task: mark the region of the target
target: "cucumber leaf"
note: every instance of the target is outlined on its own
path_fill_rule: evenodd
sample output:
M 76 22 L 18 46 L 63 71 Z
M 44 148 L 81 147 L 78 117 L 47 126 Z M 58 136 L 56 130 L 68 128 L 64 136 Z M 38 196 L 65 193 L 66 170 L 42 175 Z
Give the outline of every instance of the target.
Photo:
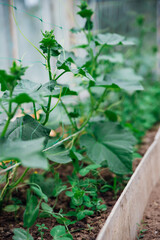
M 101 164 L 105 161 L 107 161 L 108 166 L 111 171 L 117 174 L 127 174 L 132 172 L 132 159 L 133 147 L 135 143 L 135 139 L 130 132 L 125 129 L 122 128 L 119 124 L 112 122 L 99 122 L 101 123 L 96 123 L 91 126 L 90 131 L 92 134 L 90 133 L 82 135 L 80 139 L 80 143 L 81 147 L 85 147 L 87 152 L 88 157 L 96 164 Z

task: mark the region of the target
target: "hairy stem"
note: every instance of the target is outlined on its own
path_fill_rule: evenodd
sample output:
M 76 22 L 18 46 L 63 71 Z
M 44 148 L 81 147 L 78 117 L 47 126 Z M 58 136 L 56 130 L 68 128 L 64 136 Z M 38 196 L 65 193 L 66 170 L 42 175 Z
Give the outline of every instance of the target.
M 49 96 L 48 101 L 48 103 L 46 113 L 45 119 L 43 123 L 42 124 L 44 125 L 48 122 L 49 118 L 50 111 L 51 103 L 52 96 Z M 51 81 L 52 80 L 52 76 L 50 62 L 50 50 L 48 47 L 47 65 L 48 65 L 49 80 Z

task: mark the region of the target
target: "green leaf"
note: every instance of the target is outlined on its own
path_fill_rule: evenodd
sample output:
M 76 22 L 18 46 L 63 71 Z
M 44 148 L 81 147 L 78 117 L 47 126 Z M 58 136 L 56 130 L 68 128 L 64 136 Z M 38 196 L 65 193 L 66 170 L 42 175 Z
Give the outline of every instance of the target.
M 86 77 L 87 78 L 92 81 L 95 81 L 93 78 L 88 72 L 85 68 L 80 68 L 78 72 L 74 74 L 79 74 Z
M 65 194 L 69 197 L 73 197 L 74 195 L 74 193 L 70 191 L 66 191 Z
M 27 201 L 27 205 L 23 216 L 24 227 L 30 228 L 35 222 L 38 216 L 39 212 L 39 206 L 37 198 L 35 196 L 31 196 L 28 202 Z
M 123 45 L 134 45 L 134 42 L 130 40 L 127 40 L 124 36 L 114 33 L 109 33 L 105 34 L 99 34 L 95 36 L 95 41 L 97 44 L 104 45 L 109 45 L 113 46 L 122 44 Z
M 31 186 L 31 189 L 41 198 L 45 200 L 45 202 L 48 202 L 48 198 L 42 191 L 42 190 L 35 186 Z
M 117 174 L 127 174 L 131 172 L 132 170 L 132 159 L 133 147 L 135 143 L 135 138 L 131 135 L 132 134 L 125 129 L 123 129 L 119 124 L 112 122 L 99 122 L 101 123 L 96 123 L 91 126 L 91 130 L 94 134 L 88 134 L 82 135 L 80 139 L 80 143 L 81 147 L 85 146 L 87 153 L 87 154 L 93 162 L 97 164 L 101 164 L 102 162 L 107 161 L 108 166 L 111 171 Z
M 117 116 L 115 112 L 108 110 L 106 110 L 105 113 L 106 117 L 111 121 L 116 122 L 117 120 Z
M 43 148 L 44 138 L 39 138 L 41 139 L 37 139 L 25 141 L 17 140 L 19 141 L 8 141 L 10 140 L 5 141 L 1 139 L 0 142 L 0 153 L 1 153 L 0 157 L 0 161 L 9 160 L 15 159 L 16 160 L 21 162 L 24 167 L 40 168 L 44 169 L 48 169 L 48 162 L 43 153 L 42 152 Z
M 51 130 L 41 124 L 29 115 L 25 115 L 24 117 L 18 118 L 13 122 L 12 121 L 6 133 L 6 137 L 10 139 L 17 139 L 28 140 L 35 139 L 39 138 L 44 137 L 48 138 Z
M 22 93 L 20 94 L 15 97 L 11 99 L 11 101 L 16 103 L 20 105 L 21 104 L 25 103 L 34 102 L 34 98 L 33 100 L 29 95 L 25 93 Z
M 71 199 L 72 204 L 76 206 L 80 206 L 84 203 L 83 202 L 84 191 L 80 189 L 75 189 L 77 188 L 73 189 L 74 195 Z
M 69 155 L 69 150 L 66 150 L 64 147 L 60 146 L 58 147 L 52 148 L 46 151 L 45 152 L 48 159 L 54 162 L 64 164 L 71 162 L 72 160 Z
M 86 175 L 92 170 L 94 170 L 101 167 L 101 165 L 97 164 L 92 164 L 90 165 L 89 165 L 86 167 L 80 170 L 79 173 L 81 176 L 85 176 Z
M 20 94 L 23 93 L 29 94 L 33 92 L 36 92 L 42 85 L 38 83 L 25 79 L 22 79 L 16 86 L 14 90 L 14 92 L 15 96 Z
M 78 14 L 83 18 L 90 18 L 92 16 L 93 12 L 91 9 L 86 9 L 82 10 L 76 13 Z
M 4 207 L 3 210 L 7 212 L 15 212 L 21 207 L 18 205 L 8 205 Z
M 123 63 L 124 62 L 123 55 L 120 53 L 113 53 L 110 55 L 100 55 L 98 58 L 99 61 L 107 61 L 113 63 Z
M 56 90 L 54 90 L 56 85 L 55 81 L 51 81 L 44 84 L 43 85 L 38 83 L 33 82 L 29 80 L 21 80 L 16 86 L 13 93 L 13 97 L 16 97 L 21 94 L 26 94 L 34 101 L 40 104 L 40 105 L 44 105 L 48 104 L 46 103 L 48 96 L 55 94 L 57 94 L 57 89 L 59 94 L 60 91 L 60 88 L 56 87 Z
M 99 205 L 97 206 L 97 210 L 105 211 L 107 208 L 108 207 L 104 204 Z
M 53 190 L 55 186 L 55 182 L 53 178 L 46 178 L 40 174 L 32 174 L 30 177 L 30 182 L 39 185 L 42 190 L 43 193 L 49 197 L 53 196 L 52 195 Z
M 129 68 L 120 68 L 122 69 L 117 69 L 116 71 L 109 75 L 109 74 L 105 76 L 104 80 L 100 81 L 102 80 L 96 82 L 96 86 L 114 88 L 119 88 L 123 89 L 127 91 L 133 91 L 131 92 L 138 90 L 143 90 L 143 87 L 141 83 L 139 82 L 143 80 L 143 78 L 135 73 L 133 69 Z
M 24 75 L 26 70 L 28 67 L 22 67 L 21 63 L 20 65 L 17 65 L 17 64 L 14 60 L 12 66 L 10 69 L 11 74 L 15 76 L 15 79 L 20 80 L 21 80 L 21 76 L 23 76 Z
M 63 88 L 61 93 L 61 97 L 65 96 L 74 95 L 78 95 L 78 93 L 69 89 L 68 87 L 63 87 Z M 53 97 L 58 98 L 59 98 L 59 96 L 60 94 L 56 94 L 58 95 L 53 95 Z
M 26 240 L 34 240 L 32 236 L 29 234 L 27 234 L 27 233 L 24 229 L 20 228 L 14 228 L 13 232 L 14 232 L 13 240 L 23 240 L 21 239 Z
M 41 206 L 44 211 L 49 213 L 52 214 L 53 213 L 53 209 L 47 204 L 43 202 L 42 202 Z
M 16 84 L 16 81 L 14 76 L 7 74 L 5 70 L 0 70 L 0 77 L 1 91 L 12 90 Z
M 93 215 L 94 213 L 94 211 L 90 210 L 84 210 L 79 212 L 78 211 L 77 218 L 78 222 L 79 221 L 83 219 L 87 216 Z
M 95 81 L 91 75 L 89 73 L 86 68 L 82 67 L 84 68 L 73 68 L 71 67 L 71 63 L 74 62 L 75 64 L 77 63 L 72 60 L 74 59 L 69 58 L 63 62 L 57 61 L 57 68 L 61 70 L 64 70 L 66 72 L 72 72 L 76 77 L 76 75 L 80 75 L 83 76 L 92 81 Z
M 64 226 L 60 225 L 53 227 L 50 232 L 50 233 L 54 240 L 69 240 L 73 239 L 71 235 L 67 233 L 66 234 L 66 230 Z
M 56 185 L 53 191 L 52 195 L 55 197 L 56 197 L 62 192 L 67 189 L 67 186 L 62 184 L 63 183 L 58 183 L 60 184 Z

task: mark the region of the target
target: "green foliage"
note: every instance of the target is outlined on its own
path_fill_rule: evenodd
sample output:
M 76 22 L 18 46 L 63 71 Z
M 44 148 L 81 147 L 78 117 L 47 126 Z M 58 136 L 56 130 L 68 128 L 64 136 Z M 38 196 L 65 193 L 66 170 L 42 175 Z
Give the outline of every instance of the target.
M 93 22 L 91 20 L 91 16 L 93 15 L 93 11 L 92 10 L 88 8 L 88 4 L 84 1 L 81 1 L 81 5 L 77 6 L 80 8 L 80 11 L 76 13 L 79 14 L 83 19 L 84 17 L 85 21 L 84 29 L 89 31 L 92 30 L 93 26 Z
M 0 157 L 0 161 L 10 160 L 15 159 L 13 160 L 19 161 L 26 167 L 38 168 L 47 169 L 48 167 L 48 162 L 45 156 L 42 152 L 43 148 L 44 138 L 40 138 L 38 139 L 37 139 L 25 141 L 18 140 L 16 141 L 5 140 L 1 139 L 0 142 L 0 151 L 1 153 Z
M 62 46 L 55 40 L 55 36 L 53 32 L 53 30 L 49 31 L 45 31 L 44 34 L 42 31 L 43 37 L 43 38 L 40 42 L 40 47 L 43 51 L 43 53 L 47 54 L 49 49 L 50 52 L 51 50 L 51 56 L 58 56 L 60 53 L 62 49 Z
M 43 224 L 39 225 L 41 224 L 36 224 L 36 225 L 38 228 L 38 232 L 39 232 L 41 236 L 41 240 L 43 240 L 43 238 L 44 232 L 42 231 L 49 229 L 44 225 L 46 224 Z
M 63 146 L 59 146 L 59 147 L 49 149 L 46 153 L 47 158 L 52 161 L 57 163 L 64 164 L 71 162 L 72 160 L 69 155 L 69 151 L 64 148 Z
M 2 209 L 7 212 L 15 212 L 21 207 L 17 205 L 8 205 L 4 207 L 6 208 Z
M 40 187 L 43 193 L 49 197 L 53 196 L 53 191 L 55 187 L 55 180 L 52 178 L 47 178 L 46 180 L 44 176 L 40 174 L 35 174 L 35 173 L 31 175 L 30 178 L 30 182 L 33 183 L 34 183 Z
M 28 67 L 24 67 L 21 65 L 16 65 L 18 64 L 14 61 L 13 60 L 13 64 L 11 68 L 10 69 L 11 74 L 16 78 L 14 79 L 21 80 L 21 77 L 25 74 L 25 70 L 26 71 Z
M 14 240 L 33 239 L 29 232 L 29 228 L 33 226 L 39 217 L 54 217 L 59 225 L 53 227 L 50 233 L 54 240 L 66 240 L 73 239 L 67 227 L 72 224 L 94 214 L 98 211 L 103 211 L 107 210 L 107 204 L 98 195 L 107 191 L 113 191 L 115 197 L 123 188 L 127 180 L 125 176 L 132 173 L 132 164 L 134 149 L 136 141 L 131 132 L 139 139 L 144 133 L 149 128 L 160 118 L 159 111 L 160 86 L 158 82 L 152 88 L 143 81 L 152 77 L 152 67 L 147 68 L 151 58 L 146 58 L 142 50 L 145 33 L 144 24 L 145 20 L 142 16 L 137 19 L 137 23 L 141 31 L 141 38 L 134 47 L 136 41 L 115 33 L 98 33 L 91 31 L 93 27 L 93 10 L 89 8 L 87 2 L 82 0 L 77 14 L 84 19 L 84 24 L 82 28 L 73 28 L 70 32 L 84 34 L 86 41 L 74 47 L 74 52 L 68 52 L 57 42 L 53 30 L 42 33 L 43 37 L 40 43 L 41 54 L 44 58 L 49 80 L 44 84 L 36 83 L 22 78 L 27 68 L 14 62 L 9 74 L 4 70 L 0 70 L 0 83 L 2 95 L 0 99 L 0 114 L 5 115 L 5 119 L 0 123 L 0 167 L 6 174 L 0 180 L 4 185 L 0 197 L 0 206 L 1 208 L 5 199 L 12 199 L 10 204 L 2 209 L 7 212 L 17 211 L 23 205 L 15 201 L 10 197 L 15 187 L 18 188 L 20 183 L 30 188 L 27 192 L 27 199 L 23 217 L 24 226 L 28 229 L 14 229 Z M 64 193 L 68 199 L 71 209 L 67 211 L 56 207 L 57 202 Z M 113 173 L 113 178 L 108 181 L 101 176 L 101 170 L 109 169 Z M 62 181 L 63 169 L 68 167 L 67 164 L 71 165 L 71 169 L 66 179 Z M 46 226 L 37 224 L 38 230 L 42 240 Z M 37 168 L 38 174 L 32 172 L 28 179 L 24 179 L 29 168 Z M 17 169 L 20 164 L 26 168 L 21 176 L 17 175 Z M 67 81 L 61 77 L 68 72 L 71 78 Z M 79 57 L 79 49 L 83 49 L 85 57 Z M 51 62 L 53 56 L 55 65 L 52 72 Z M 17 118 L 16 111 L 21 111 L 22 116 Z M 157 49 L 153 46 L 152 53 L 156 53 Z M 52 201 L 52 206 L 46 203 Z M 126 130 L 127 126 L 131 131 Z M 127 50 L 123 51 L 127 45 Z M 143 88 L 148 90 L 143 92 Z
M 101 165 L 96 164 L 92 164 L 90 165 L 86 166 L 88 167 L 82 168 L 79 172 L 79 174 L 83 176 L 87 175 L 91 170 L 94 170 L 101 167 Z
M 92 133 L 90 134 L 86 134 L 81 136 L 80 141 L 80 145 L 85 147 L 87 151 L 87 154 L 92 161 L 97 164 L 100 164 L 107 160 L 107 164 L 110 170 L 117 174 L 125 174 L 132 171 L 132 154 L 133 150 L 132 146 L 134 145 L 135 141 L 135 140 L 131 134 L 127 131 L 122 128 L 118 124 L 111 122 L 103 122 L 101 123 L 97 123 L 90 126 L 92 127 L 88 130 Z M 96 150 L 99 149 L 98 151 Z
M 51 229 L 50 233 L 54 240 L 68 240 L 73 239 L 71 235 L 67 233 L 65 227 L 60 225 L 58 225 Z
M 138 140 L 139 141 L 141 141 L 141 138 L 145 135 L 146 131 L 152 127 L 155 123 L 159 121 L 160 117 L 159 110 L 160 90 L 159 92 L 160 85 L 159 82 L 154 82 L 151 84 L 146 82 L 144 86 L 145 90 L 146 91 L 134 93 L 131 97 L 130 95 L 126 95 L 125 99 L 119 107 L 118 109 L 117 107 L 117 112 L 121 119 L 121 121 L 124 126 L 129 128 L 134 134 Z
M 27 197 L 27 201 L 26 208 L 24 213 L 23 218 L 24 227 L 29 228 L 34 224 L 38 216 L 39 212 L 39 206 L 37 198 L 33 195 L 30 194 L 30 192 L 28 192 Z
M 19 228 L 14 228 L 13 232 L 14 232 L 13 240 L 23 240 L 21 239 L 26 240 L 33 240 L 33 237 L 24 230 L 25 229 Z
M 18 139 L 25 140 L 23 141 L 29 140 L 36 139 L 44 137 L 49 138 L 49 135 L 51 130 L 44 126 L 29 115 L 25 115 L 24 117 L 18 118 L 13 122 L 11 122 L 11 123 L 7 130 L 6 135 L 7 138 L 13 140 Z
M 24 75 L 27 68 L 28 67 L 22 67 L 22 65 L 17 66 L 16 62 L 13 62 L 13 64 L 11 68 L 10 67 L 10 71 L 11 75 L 6 73 L 6 71 L 2 70 L 0 70 L 0 77 L 1 91 L 7 91 L 5 90 L 13 91 L 14 88 L 17 84 L 19 79 L 20 80 L 21 80 L 21 76 L 23 76 Z

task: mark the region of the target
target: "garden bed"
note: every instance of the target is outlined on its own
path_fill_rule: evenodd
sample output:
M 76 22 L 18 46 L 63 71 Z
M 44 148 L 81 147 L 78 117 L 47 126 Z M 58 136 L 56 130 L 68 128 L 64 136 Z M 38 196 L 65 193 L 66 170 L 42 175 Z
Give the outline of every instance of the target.
M 137 168 L 117 202 L 99 234 L 97 240 L 105 240 L 109 239 L 112 240 L 116 239 L 123 240 L 123 239 L 130 240 L 135 240 L 137 234 L 137 230 L 143 216 L 144 211 L 148 201 L 150 195 L 156 184 L 159 180 L 160 172 L 159 153 L 160 135 L 160 131 L 159 130 L 154 141 L 147 151 L 138 167 Z
M 120 190 L 115 197 L 113 192 L 109 191 L 104 193 L 100 196 L 104 202 L 107 206 L 107 210 L 104 212 L 98 212 L 93 215 L 86 218 L 74 224 L 69 227 L 73 237 L 73 239 L 80 240 L 84 239 L 87 240 L 94 240 L 103 226 L 115 203 L 117 199 L 121 192 Z M 19 228 L 23 227 L 23 210 L 22 208 L 16 213 L 18 214 L 12 213 L 8 213 L 4 212 L 0 217 L 1 226 L 0 229 L 0 240 L 8 239 L 8 240 L 12 239 L 13 233 L 13 228 Z M 50 234 L 49 233 L 52 228 L 57 224 L 55 218 L 43 218 L 38 220 L 31 229 L 30 232 L 35 239 L 40 239 L 37 230 L 36 224 L 45 224 L 49 229 L 45 231 L 44 238 L 46 240 L 50 238 Z M 153 140 L 158 128 L 157 124 L 152 130 L 148 131 L 142 142 L 142 143 L 139 147 L 139 153 L 143 156 Z M 62 193 L 59 198 L 59 202 L 56 206 L 56 210 L 61 208 L 69 210 L 69 199 Z M 24 206 L 26 201 L 25 196 L 26 189 L 20 187 L 15 193 L 15 197 L 19 196 Z M 58 171 L 61 172 L 62 177 L 65 181 L 66 176 L 72 171 L 72 165 L 67 165 L 64 172 L 64 167 Z M 108 179 L 111 177 L 111 173 L 107 172 L 102 173 L 103 178 Z M 133 168 L 135 169 L 140 161 L 140 159 L 135 159 Z M 54 205 L 54 199 L 49 199 L 49 205 L 52 206 Z

